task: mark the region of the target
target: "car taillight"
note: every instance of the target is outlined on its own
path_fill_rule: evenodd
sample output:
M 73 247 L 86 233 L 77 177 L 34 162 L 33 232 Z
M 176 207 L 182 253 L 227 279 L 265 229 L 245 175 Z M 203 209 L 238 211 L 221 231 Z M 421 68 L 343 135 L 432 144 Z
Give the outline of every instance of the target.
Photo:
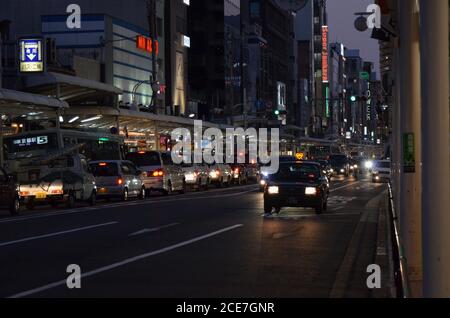
M 236 173 L 234 174 L 239 174 L 239 168 L 236 168 L 234 172 Z
M 53 190 L 52 189 L 51 194 L 56 195 L 61 195 L 63 194 L 63 190 L 57 189 L 58 190 Z
M 29 196 L 30 194 L 30 192 L 26 191 L 22 191 L 18 193 L 20 194 L 19 195 L 23 197 L 24 196 Z
M 119 185 L 123 185 L 124 184 L 124 180 L 122 178 L 118 178 L 117 180 L 117 184 Z
M 313 179 L 317 178 L 316 177 L 316 175 L 314 174 L 310 174 L 309 173 L 308 178 Z
M 151 173 L 152 178 L 153 177 L 160 177 L 164 176 L 164 172 L 161 170 L 157 170 Z

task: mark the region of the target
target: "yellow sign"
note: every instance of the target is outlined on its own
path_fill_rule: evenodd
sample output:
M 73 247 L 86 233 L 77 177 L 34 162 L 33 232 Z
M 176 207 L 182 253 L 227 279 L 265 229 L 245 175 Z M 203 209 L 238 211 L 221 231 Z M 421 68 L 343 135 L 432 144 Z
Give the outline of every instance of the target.
M 305 154 L 303 153 L 297 153 L 296 155 L 296 159 L 300 161 L 304 159 L 305 158 Z

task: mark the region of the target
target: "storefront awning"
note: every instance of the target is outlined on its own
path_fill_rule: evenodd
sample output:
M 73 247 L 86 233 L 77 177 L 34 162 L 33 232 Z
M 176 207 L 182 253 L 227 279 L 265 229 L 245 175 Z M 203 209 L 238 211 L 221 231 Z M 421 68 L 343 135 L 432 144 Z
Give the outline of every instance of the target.
M 60 99 L 71 103 L 71 102 L 98 95 L 114 95 L 116 96 L 122 94 L 122 90 L 114 86 L 96 81 L 54 72 L 50 72 L 42 74 L 27 75 L 25 78 L 25 85 L 28 90 L 37 93 L 49 95 L 57 95 L 56 87 L 59 85 L 59 93 Z
M 4 112 L 17 111 L 21 108 L 31 109 L 38 108 L 60 109 L 64 109 L 70 107 L 66 102 L 53 98 L 41 95 L 34 94 L 0 88 L 0 112 Z

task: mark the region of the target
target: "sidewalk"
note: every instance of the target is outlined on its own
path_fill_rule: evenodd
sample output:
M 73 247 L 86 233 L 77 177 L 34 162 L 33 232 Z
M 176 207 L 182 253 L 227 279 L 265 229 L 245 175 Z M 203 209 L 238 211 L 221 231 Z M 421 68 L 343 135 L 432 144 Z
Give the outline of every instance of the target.
M 393 287 L 393 269 L 390 245 L 390 236 L 388 217 L 388 193 L 384 191 L 381 195 L 373 199 L 367 204 L 359 222 L 356 227 L 346 253 L 336 277 L 334 285 L 330 295 L 331 298 L 391 298 L 395 295 Z M 378 265 L 381 269 L 381 289 L 370 290 L 367 286 L 367 279 L 373 273 L 367 273 L 367 269 L 369 265 Z

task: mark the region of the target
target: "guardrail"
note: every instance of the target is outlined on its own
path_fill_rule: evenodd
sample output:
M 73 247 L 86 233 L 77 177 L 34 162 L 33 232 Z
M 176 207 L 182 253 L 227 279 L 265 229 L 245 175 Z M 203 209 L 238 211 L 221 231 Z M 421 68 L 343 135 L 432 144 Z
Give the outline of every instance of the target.
M 391 232 L 395 235 L 391 235 L 392 241 L 392 247 L 394 267 L 394 276 L 396 288 L 397 296 L 399 298 L 410 298 L 410 290 L 407 271 L 407 259 L 404 254 L 402 242 L 400 234 L 400 229 L 399 218 L 396 210 L 395 209 L 394 199 L 393 195 L 392 186 L 389 182 L 389 212 L 391 220 Z

